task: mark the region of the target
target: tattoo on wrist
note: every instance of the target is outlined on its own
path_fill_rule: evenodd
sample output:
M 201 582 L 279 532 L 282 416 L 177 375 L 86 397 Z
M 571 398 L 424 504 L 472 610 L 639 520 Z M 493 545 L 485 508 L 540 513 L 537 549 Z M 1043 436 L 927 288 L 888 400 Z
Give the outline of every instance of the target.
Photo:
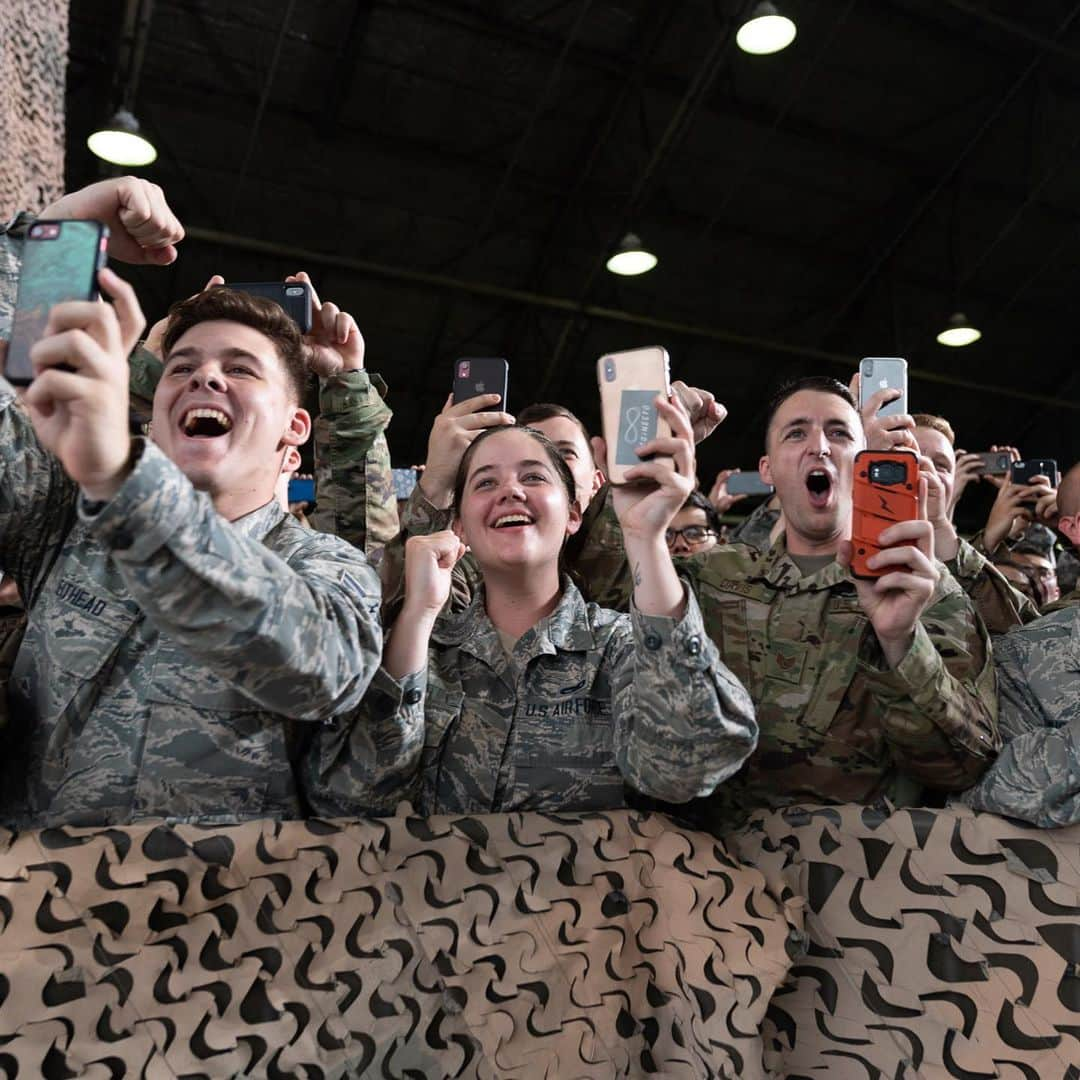
M 633 571 L 633 582 L 635 586 L 640 586 L 642 582 L 642 575 L 639 562 L 634 564 Z

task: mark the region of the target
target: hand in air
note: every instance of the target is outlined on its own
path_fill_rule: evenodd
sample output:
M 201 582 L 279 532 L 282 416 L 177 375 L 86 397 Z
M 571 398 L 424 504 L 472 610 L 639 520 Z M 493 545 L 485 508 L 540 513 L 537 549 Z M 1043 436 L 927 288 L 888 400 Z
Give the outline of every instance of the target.
M 307 273 L 301 271 L 285 278 L 286 282 L 306 283 L 311 287 L 312 301 L 312 327 L 310 333 L 304 336 L 309 368 L 318 377 L 327 378 L 342 371 L 362 370 L 364 366 L 365 342 L 353 317 L 333 303 L 321 301 Z
M 431 534 L 410 536 L 405 545 L 405 599 L 402 615 L 420 616 L 438 613 L 450 597 L 453 568 L 466 551 L 465 546 L 456 534 L 448 529 Z

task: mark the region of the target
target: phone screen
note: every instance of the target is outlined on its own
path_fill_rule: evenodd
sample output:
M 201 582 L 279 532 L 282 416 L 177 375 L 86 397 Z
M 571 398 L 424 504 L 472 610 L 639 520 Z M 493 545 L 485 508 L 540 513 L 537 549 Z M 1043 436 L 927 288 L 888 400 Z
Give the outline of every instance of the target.
M 43 335 L 50 311 L 55 304 L 71 300 L 94 300 L 98 294 L 96 276 L 98 269 L 104 265 L 108 230 L 97 221 L 37 221 L 28 229 L 6 364 L 6 376 L 15 385 L 28 385 L 34 377 L 29 350 Z

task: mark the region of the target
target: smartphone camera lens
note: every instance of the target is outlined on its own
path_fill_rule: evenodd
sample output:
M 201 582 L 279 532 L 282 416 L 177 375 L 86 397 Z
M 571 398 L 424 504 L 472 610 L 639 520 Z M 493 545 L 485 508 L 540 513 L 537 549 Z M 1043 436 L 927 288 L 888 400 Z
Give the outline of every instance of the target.
M 903 464 L 893 461 L 880 461 L 871 463 L 870 470 L 870 479 L 872 483 L 887 485 L 896 485 L 903 484 L 906 479 L 906 470 Z
M 296 296 L 302 296 L 304 292 L 303 286 L 292 286 L 286 288 L 285 292 L 287 296 L 293 297 Z
M 615 366 L 614 361 L 610 358 L 606 358 L 604 362 L 604 376 L 606 381 L 611 382 L 615 381 Z
M 60 225 L 55 223 L 34 224 L 30 230 L 30 236 L 35 239 L 44 240 L 56 239 L 60 231 Z

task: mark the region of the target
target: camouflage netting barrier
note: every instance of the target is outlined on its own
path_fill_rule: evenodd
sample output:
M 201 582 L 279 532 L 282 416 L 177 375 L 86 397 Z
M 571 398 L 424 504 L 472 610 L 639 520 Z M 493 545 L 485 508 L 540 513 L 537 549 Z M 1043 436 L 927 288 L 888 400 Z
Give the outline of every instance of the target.
M 764 872 L 774 889 L 790 889 L 807 900 L 805 929 L 810 939 L 808 955 L 793 965 L 790 982 L 773 997 L 764 1030 L 767 1065 L 779 1076 L 1000 1078 L 1011 1080 L 1079 1080 L 1080 1069 L 1080 826 L 1044 831 L 967 810 L 886 812 L 873 808 L 848 806 L 791 810 L 765 816 L 732 840 L 731 850 Z
M 0 144 L 3 148 L 3 167 L 0 171 L 0 217 L 5 221 L 20 209 L 39 209 L 64 192 L 64 102 L 68 47 L 68 0 L 3 0 L 0 39 Z
M 407 818 L 351 823 L 257 823 L 229 828 L 145 826 L 94 830 L 68 828 L 0 837 L 0 1072 L 10 1076 L 285 1076 L 601 1078 L 650 1074 L 684 1078 L 764 1076 L 761 1031 L 770 1002 L 801 943 L 801 900 L 768 892 L 763 874 L 732 862 L 721 842 L 677 827 L 661 816 L 616 811 L 606 814 Z

